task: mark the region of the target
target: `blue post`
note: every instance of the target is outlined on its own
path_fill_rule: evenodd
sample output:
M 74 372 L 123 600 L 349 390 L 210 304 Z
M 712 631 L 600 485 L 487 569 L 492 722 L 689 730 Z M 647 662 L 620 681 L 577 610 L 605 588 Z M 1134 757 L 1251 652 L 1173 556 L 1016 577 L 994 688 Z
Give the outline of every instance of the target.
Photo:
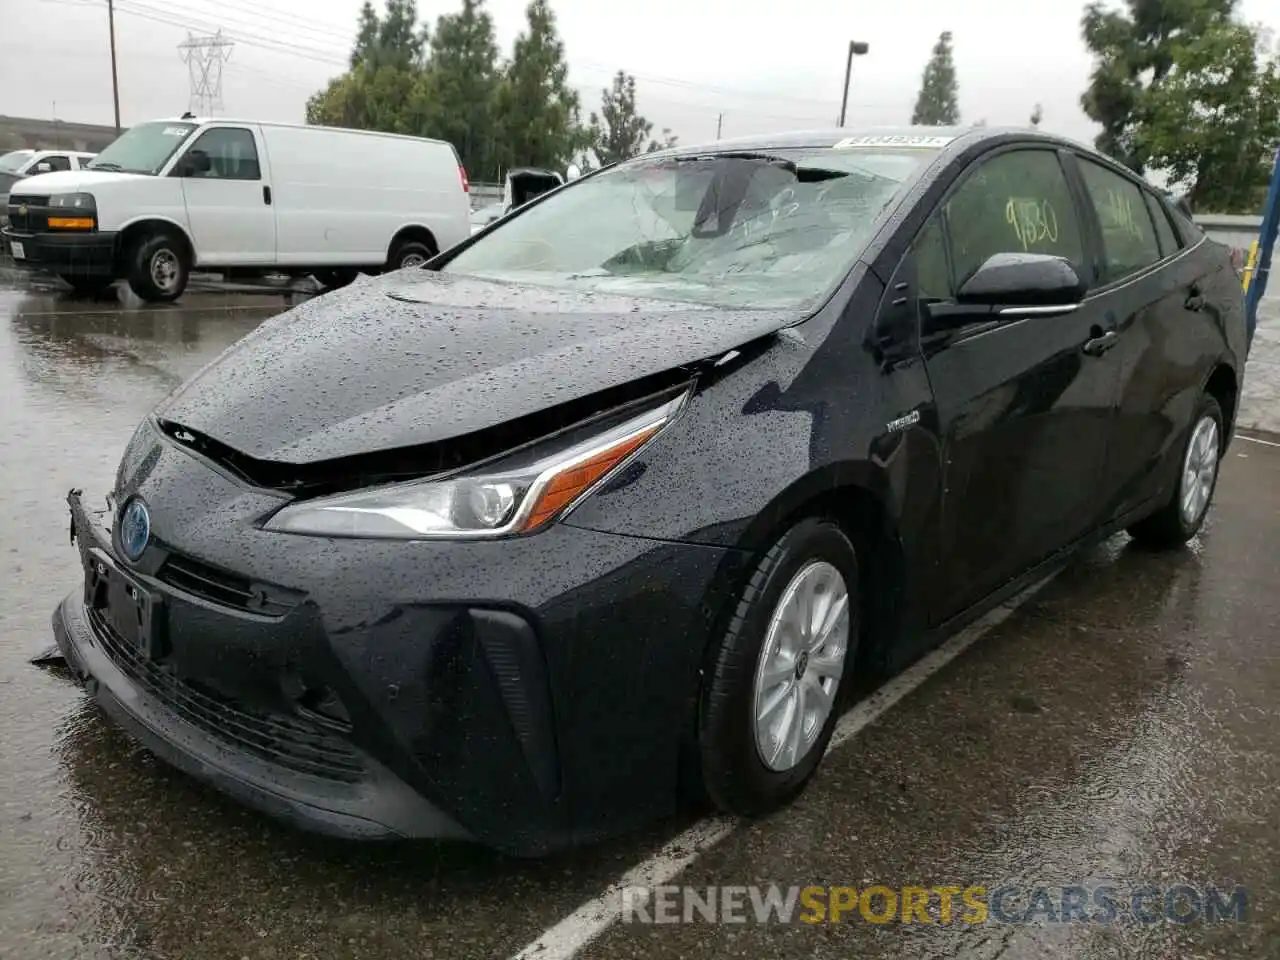
M 1259 236 L 1256 266 L 1249 285 L 1246 301 L 1247 339 L 1248 349 L 1251 345 L 1257 321 L 1258 305 L 1265 292 L 1274 247 L 1280 222 L 1280 151 L 1278 151 L 1266 202 L 1263 213 L 1263 220 Z

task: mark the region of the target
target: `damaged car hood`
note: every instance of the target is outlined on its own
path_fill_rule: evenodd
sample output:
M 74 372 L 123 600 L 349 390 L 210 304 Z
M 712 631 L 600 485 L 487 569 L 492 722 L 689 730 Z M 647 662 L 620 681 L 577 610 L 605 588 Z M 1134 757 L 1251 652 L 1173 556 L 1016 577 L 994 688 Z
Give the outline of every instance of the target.
M 263 324 L 182 386 L 155 410 L 158 418 L 200 433 L 259 461 L 304 464 L 448 440 L 709 357 L 768 334 L 802 318 L 795 312 L 727 309 L 699 304 L 557 289 L 421 271 L 405 271 L 310 301 Z

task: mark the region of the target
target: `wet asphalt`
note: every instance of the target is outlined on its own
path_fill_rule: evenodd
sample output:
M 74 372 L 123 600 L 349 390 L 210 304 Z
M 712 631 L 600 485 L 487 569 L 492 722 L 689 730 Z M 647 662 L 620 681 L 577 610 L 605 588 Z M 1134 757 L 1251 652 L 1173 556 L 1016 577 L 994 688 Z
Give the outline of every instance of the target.
M 1083 556 L 1010 617 L 826 760 L 817 780 L 792 808 L 740 829 L 692 865 L 680 880 L 698 887 L 760 883 L 919 886 L 1242 884 L 1249 889 L 1246 922 L 1212 924 L 892 924 L 615 926 L 583 953 L 594 960 L 736 957 L 801 958 L 1280 957 L 1280 589 L 1280 448 L 1237 440 L 1228 453 L 1210 520 L 1190 549 L 1162 556 L 1138 551 L 1122 535 Z M 62 497 L 74 485 L 95 496 L 109 489 L 120 452 L 140 418 L 171 389 L 258 323 L 306 295 L 208 287 L 169 307 L 145 307 L 121 293 L 91 301 L 0 273 L 0 660 L 0 958 L 498 958 L 522 948 L 686 826 L 688 821 L 658 824 L 641 835 L 539 862 L 513 861 L 464 845 L 354 846 L 301 835 L 238 807 L 150 757 L 107 723 L 63 676 L 27 663 L 50 642 L 49 616 L 58 599 L 80 581 Z

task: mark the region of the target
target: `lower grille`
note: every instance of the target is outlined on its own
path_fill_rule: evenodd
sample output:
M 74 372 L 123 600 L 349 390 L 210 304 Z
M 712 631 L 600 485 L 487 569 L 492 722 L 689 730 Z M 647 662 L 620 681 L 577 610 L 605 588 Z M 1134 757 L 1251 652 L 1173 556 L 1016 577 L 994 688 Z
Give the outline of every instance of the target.
M 96 611 L 88 610 L 87 614 L 96 637 L 108 659 L 132 681 L 179 716 L 228 747 L 249 753 L 261 759 L 292 771 L 339 782 L 354 783 L 362 778 L 364 770 L 358 756 L 349 744 L 321 727 L 286 715 L 268 715 L 252 711 L 176 677 L 134 649 Z
M 163 564 L 157 574 L 159 580 L 186 592 L 218 604 L 267 616 L 282 617 L 298 604 L 302 595 L 273 585 L 261 584 L 181 554 L 173 553 Z

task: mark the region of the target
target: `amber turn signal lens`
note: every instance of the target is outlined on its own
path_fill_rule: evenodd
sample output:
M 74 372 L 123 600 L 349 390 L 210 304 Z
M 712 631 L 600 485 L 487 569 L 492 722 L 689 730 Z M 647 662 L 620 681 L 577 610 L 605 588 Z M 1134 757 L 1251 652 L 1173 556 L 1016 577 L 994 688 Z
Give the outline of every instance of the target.
M 95 220 L 91 217 L 48 217 L 48 226 L 52 229 L 93 229 L 95 226 Z
M 520 530 L 525 531 L 535 530 L 550 520 L 585 491 L 616 466 L 619 462 L 639 448 L 656 434 L 663 424 L 656 424 L 638 433 L 625 438 L 577 463 L 568 464 L 545 485 L 540 492 Z

